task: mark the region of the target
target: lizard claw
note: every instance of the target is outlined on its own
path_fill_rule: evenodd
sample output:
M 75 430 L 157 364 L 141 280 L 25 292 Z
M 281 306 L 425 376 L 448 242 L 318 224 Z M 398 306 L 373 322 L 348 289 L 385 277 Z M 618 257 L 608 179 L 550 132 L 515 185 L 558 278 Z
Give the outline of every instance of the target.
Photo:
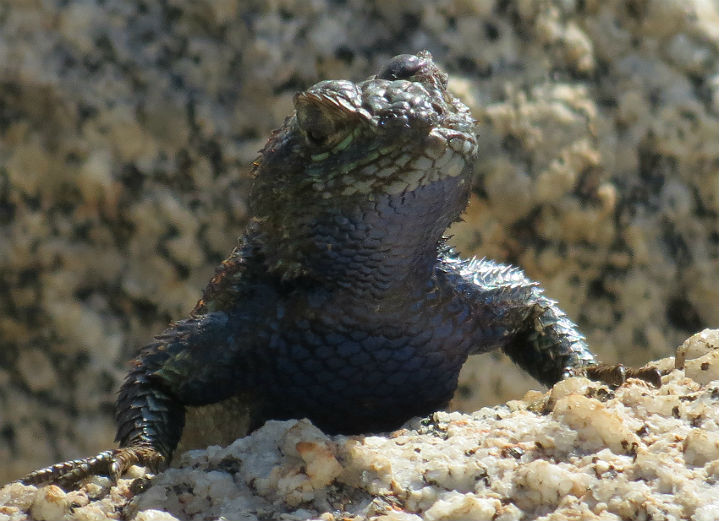
M 654 367 L 632 368 L 627 368 L 620 363 L 616 364 L 600 364 L 587 367 L 584 371 L 587 377 L 591 379 L 603 382 L 607 384 L 617 386 L 621 385 L 629 378 L 637 378 L 645 381 L 656 387 L 661 387 L 661 375 L 659 370 Z
M 104 451 L 92 457 L 73 460 L 56 464 L 33 472 L 18 480 L 20 484 L 41 486 L 42 485 L 55 484 L 66 490 L 74 489 L 80 481 L 88 477 L 96 475 L 107 475 L 114 483 L 131 466 L 137 464 L 148 466 L 154 473 L 163 466 L 165 459 L 158 451 L 148 445 L 139 445 Z

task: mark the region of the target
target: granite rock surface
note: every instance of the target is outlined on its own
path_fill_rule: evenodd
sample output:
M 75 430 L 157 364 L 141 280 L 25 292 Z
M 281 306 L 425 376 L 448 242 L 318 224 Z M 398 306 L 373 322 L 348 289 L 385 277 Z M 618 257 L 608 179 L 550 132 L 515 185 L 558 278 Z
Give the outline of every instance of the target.
M 439 412 L 427 418 L 410 420 L 401 430 L 386 434 L 348 437 L 326 435 L 306 420 L 273 421 L 226 447 L 213 446 L 184 453 L 174 467 L 155 477 L 144 493 L 135 494 L 142 469 L 134 466 L 132 474 L 111 488 L 107 478 L 94 478 L 80 490 L 67 493 L 54 486 L 40 488 L 15 484 L 0 488 L 0 521 L 69 519 L 82 520 L 127 519 L 137 521 L 209 520 L 222 519 L 252 520 L 391 521 L 514 521 L 535 519 L 559 521 L 674 520 L 717 521 L 718 509 L 718 330 L 704 330 L 684 342 L 673 356 L 653 363 L 664 373 L 660 389 L 635 379 L 615 389 L 579 377 L 560 382 L 544 394 L 531 390 L 523 398 L 468 414 Z
M 268 134 L 291 110 L 293 93 L 323 78 L 365 78 L 391 55 L 428 49 L 451 75 L 451 88 L 471 107 L 479 123 L 481 148 L 476 167 L 476 190 L 464 222 L 453 230 L 455 244 L 465 253 L 522 265 L 579 324 L 602 359 L 636 365 L 664 355 L 691 332 L 717 324 L 718 7 L 710 0 L 560 0 L 471 2 L 464 0 L 402 2 L 346 1 L 135 0 L 11 2 L 0 4 L 0 483 L 55 461 L 92 454 L 109 446 L 115 432 L 111 414 L 114 393 L 135 350 L 193 306 L 215 266 L 233 247 L 245 224 L 249 165 Z M 454 406 L 466 411 L 522 395 L 535 384 L 494 355 L 469 362 Z

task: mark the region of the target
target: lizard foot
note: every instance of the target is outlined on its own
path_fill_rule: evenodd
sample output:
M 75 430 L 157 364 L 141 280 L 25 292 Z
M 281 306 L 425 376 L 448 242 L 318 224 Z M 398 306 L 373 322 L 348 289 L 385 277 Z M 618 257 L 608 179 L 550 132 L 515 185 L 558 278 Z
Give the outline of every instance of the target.
M 154 473 L 163 466 L 165 459 L 158 451 L 148 445 L 139 445 L 104 451 L 92 457 L 63 462 L 35 471 L 17 481 L 26 485 L 40 485 L 55 484 L 66 490 L 74 489 L 80 481 L 88 477 L 96 475 L 107 475 L 115 482 L 130 466 L 137 464 L 148 466 Z
M 608 384 L 617 386 L 621 385 L 629 378 L 637 378 L 645 381 L 656 387 L 661 387 L 661 373 L 657 368 L 653 367 L 631 368 L 626 367 L 621 364 L 597 364 L 599 365 L 590 366 L 584 369 L 584 373 L 588 378 Z

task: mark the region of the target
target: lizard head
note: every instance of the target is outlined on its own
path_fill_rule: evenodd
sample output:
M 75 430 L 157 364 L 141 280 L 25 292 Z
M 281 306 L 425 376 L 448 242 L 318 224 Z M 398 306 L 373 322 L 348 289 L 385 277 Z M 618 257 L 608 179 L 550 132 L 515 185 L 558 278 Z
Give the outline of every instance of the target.
M 400 55 L 390 60 L 379 73 L 360 83 L 341 80 L 321 81 L 294 97 L 295 111 L 271 137 L 253 166 L 254 182 L 250 200 L 253 217 L 275 236 L 274 241 L 291 240 L 293 253 L 300 251 L 303 238 L 313 243 L 312 228 L 326 219 L 358 218 L 358 209 L 374 207 L 382 200 L 394 199 L 394 205 L 413 204 L 411 195 L 438 183 L 444 185 L 432 203 L 418 201 L 422 215 L 427 216 L 429 203 L 436 213 L 431 219 L 441 231 L 457 218 L 466 205 L 472 160 L 477 148 L 473 121 L 468 108 L 447 92 L 447 75 L 436 66 L 427 51 L 415 55 Z

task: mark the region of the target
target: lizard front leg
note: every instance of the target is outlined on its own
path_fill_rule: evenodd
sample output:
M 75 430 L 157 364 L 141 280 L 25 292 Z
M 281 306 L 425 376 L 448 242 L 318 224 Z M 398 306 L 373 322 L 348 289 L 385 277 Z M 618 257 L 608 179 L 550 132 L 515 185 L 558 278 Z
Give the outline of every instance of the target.
M 239 352 L 238 341 L 239 335 L 233 333 L 233 322 L 226 312 L 215 312 L 178 322 L 169 328 L 152 343 L 142 349 L 120 390 L 116 404 L 117 436 L 121 448 L 104 451 L 93 457 L 64 462 L 30 473 L 18 481 L 36 485 L 54 483 L 66 488 L 74 487 L 78 481 L 92 475 L 108 475 L 115 480 L 134 464 L 147 466 L 156 471 L 167 465 L 180 438 L 184 424 L 185 406 L 215 403 L 236 394 L 243 384 L 243 378 L 237 378 L 238 366 L 235 362 Z
M 582 375 L 613 385 L 620 385 L 629 377 L 638 377 L 659 387 L 661 374 L 654 368 L 632 369 L 626 368 L 619 364 L 600 364 L 576 326 L 558 306 L 556 302 L 544 295 L 538 283 L 528 279 L 520 269 L 486 260 L 462 261 L 448 254 L 441 264 L 447 281 L 468 305 L 472 319 L 476 322 L 477 341 L 475 353 L 500 348 L 518 365 L 543 384 L 550 386 L 560 380 L 571 376 Z

